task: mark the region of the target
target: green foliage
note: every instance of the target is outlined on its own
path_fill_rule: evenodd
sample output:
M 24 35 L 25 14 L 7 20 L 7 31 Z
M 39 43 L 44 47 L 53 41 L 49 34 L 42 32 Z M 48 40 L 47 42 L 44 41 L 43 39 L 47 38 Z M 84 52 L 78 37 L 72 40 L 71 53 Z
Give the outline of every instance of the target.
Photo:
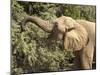
M 21 22 L 22 18 L 23 20 L 26 15 L 27 17 L 27 15 L 24 11 L 24 10 L 23 6 L 18 3 L 18 1 L 14 0 L 12 0 L 11 9 L 12 7 L 11 11 L 12 9 L 11 14 L 13 19 L 18 22 Z
M 20 2 L 18 3 L 23 5 L 21 6 L 23 6 L 26 13 L 29 14 L 29 8 L 31 4 L 33 10 L 32 11 L 32 15 L 34 15 L 42 17 L 44 19 L 50 19 L 50 20 L 61 16 L 64 15 L 65 16 L 69 16 L 75 19 L 84 19 L 95 22 L 96 14 L 96 7 L 95 6 L 83 5 L 76 5 L 72 4 L 74 5 L 68 4 L 60 4 L 46 3 L 41 3 L 37 2 L 39 3 L 32 2 L 34 3 L 30 2 Z
M 95 10 L 95 6 L 86 6 L 74 5 L 62 4 L 44 3 L 38 3 L 32 2 L 34 3 L 28 2 L 22 2 L 14 0 L 12 0 L 12 6 L 11 4 L 12 12 L 12 18 L 11 33 L 11 37 L 12 55 L 12 74 L 17 75 L 20 73 L 25 73 L 38 72 L 42 72 L 59 71 L 69 70 L 71 69 L 71 65 L 74 65 L 69 61 L 73 62 L 72 60 L 74 56 L 72 51 L 70 52 L 64 52 L 62 46 L 62 42 L 58 43 L 54 42 L 51 46 L 49 45 L 48 47 L 48 43 L 49 39 L 47 39 L 49 33 L 44 32 L 44 31 L 32 23 L 28 23 L 28 26 L 25 27 L 26 31 L 22 32 L 21 31 L 21 22 L 26 16 L 30 15 L 29 12 L 29 5 L 31 5 L 33 10 L 32 11 L 32 15 L 38 16 L 46 20 L 51 20 L 56 18 L 62 15 L 68 16 L 72 17 L 76 19 L 85 19 L 91 21 L 95 21 L 95 14 L 96 14 Z

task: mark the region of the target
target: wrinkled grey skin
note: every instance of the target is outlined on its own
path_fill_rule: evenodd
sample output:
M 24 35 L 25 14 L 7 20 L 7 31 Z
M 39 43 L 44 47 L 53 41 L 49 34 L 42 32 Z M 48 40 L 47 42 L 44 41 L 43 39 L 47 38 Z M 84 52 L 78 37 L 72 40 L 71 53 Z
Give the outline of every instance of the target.
M 75 20 L 70 17 L 63 16 L 58 18 L 52 22 L 43 20 L 43 19 L 36 17 L 32 16 L 28 16 L 30 17 L 25 18 L 22 23 L 22 30 L 24 30 L 24 28 L 27 22 L 32 22 L 36 24 L 38 26 L 45 31 L 50 33 L 49 38 L 52 40 L 63 40 L 63 45 L 65 50 L 71 49 L 70 48 L 74 50 L 74 53 L 76 57 L 75 56 L 74 64 L 75 66 L 73 68 L 74 70 L 77 69 L 75 70 L 80 69 L 92 69 L 92 65 L 95 48 L 95 23 L 83 20 Z

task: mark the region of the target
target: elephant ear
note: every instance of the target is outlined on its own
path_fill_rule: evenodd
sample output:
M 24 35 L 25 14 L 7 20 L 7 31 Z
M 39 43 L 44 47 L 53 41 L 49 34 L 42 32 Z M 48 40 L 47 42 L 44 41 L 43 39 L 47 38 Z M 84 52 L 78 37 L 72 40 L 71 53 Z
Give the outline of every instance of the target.
M 68 49 L 71 50 L 69 49 L 74 50 L 76 50 L 74 51 L 79 50 L 86 46 L 88 38 L 88 35 L 84 27 L 76 22 L 75 20 L 69 19 L 70 22 L 73 22 L 68 24 L 68 19 L 67 22 L 66 26 L 67 30 L 66 28 L 67 31 L 65 32 L 64 39 L 64 48 L 68 50 Z

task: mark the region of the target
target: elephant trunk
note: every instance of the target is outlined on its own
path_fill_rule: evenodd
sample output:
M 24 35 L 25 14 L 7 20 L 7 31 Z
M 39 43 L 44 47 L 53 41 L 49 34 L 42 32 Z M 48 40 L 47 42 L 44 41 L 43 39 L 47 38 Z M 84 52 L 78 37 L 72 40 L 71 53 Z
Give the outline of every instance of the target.
M 31 22 L 35 24 L 39 27 L 45 31 L 50 33 L 51 32 L 53 28 L 53 24 L 51 23 L 49 22 L 51 21 L 47 21 L 43 20 L 40 18 L 33 16 L 29 16 L 23 20 L 22 25 L 22 30 L 24 30 L 24 28 L 27 22 Z

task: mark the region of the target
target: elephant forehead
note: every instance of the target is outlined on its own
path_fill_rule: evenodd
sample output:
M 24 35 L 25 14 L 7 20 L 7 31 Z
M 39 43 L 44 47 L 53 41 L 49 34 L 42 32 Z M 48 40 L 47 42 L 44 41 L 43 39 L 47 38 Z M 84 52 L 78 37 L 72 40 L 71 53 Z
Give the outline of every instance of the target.
M 56 22 L 60 25 L 58 26 L 62 26 L 62 25 L 67 27 L 70 28 L 74 27 L 74 26 L 76 23 L 76 21 L 70 17 L 67 17 L 63 16 L 61 17 L 57 19 L 56 18 Z
M 69 28 L 74 27 L 75 23 L 76 24 L 75 20 L 74 20 L 71 18 L 66 18 L 66 20 L 64 20 L 65 25 Z
M 73 27 L 74 25 L 73 21 L 70 20 L 65 18 L 66 19 L 59 18 L 55 20 L 54 23 L 57 23 L 58 27 L 61 28 L 62 28 L 66 26 L 69 28 Z

